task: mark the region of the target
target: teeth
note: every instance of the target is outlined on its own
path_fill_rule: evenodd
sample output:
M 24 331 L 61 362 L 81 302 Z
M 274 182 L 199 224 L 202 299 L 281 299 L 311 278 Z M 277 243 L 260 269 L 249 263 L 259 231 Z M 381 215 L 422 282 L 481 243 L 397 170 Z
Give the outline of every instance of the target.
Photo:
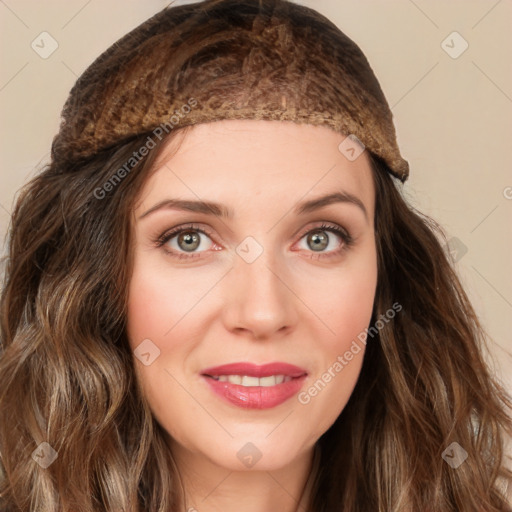
M 276 385 L 276 377 L 274 376 L 266 376 L 268 377 L 263 377 L 259 379 L 259 385 L 262 386 L 272 386 Z
M 250 387 L 251 386 L 259 386 L 259 378 L 250 376 L 243 376 L 242 379 L 241 385 L 244 386 Z
M 264 387 L 270 387 L 284 382 L 288 382 L 292 380 L 292 377 L 288 376 L 280 375 L 274 375 L 260 378 L 251 376 L 231 375 L 222 375 L 213 377 L 216 380 L 220 382 L 227 382 L 234 384 L 241 385 L 247 387 L 255 387 L 259 386 Z

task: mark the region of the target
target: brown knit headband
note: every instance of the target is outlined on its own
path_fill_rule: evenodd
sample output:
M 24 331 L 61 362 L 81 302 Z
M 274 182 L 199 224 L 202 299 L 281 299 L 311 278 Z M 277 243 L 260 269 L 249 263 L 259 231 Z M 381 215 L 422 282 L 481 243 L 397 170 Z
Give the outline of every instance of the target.
M 344 135 L 355 135 L 368 150 L 384 160 L 392 174 L 404 182 L 409 172 L 408 163 L 400 155 L 390 108 L 369 63 L 359 47 L 326 18 L 312 9 L 283 0 L 208 0 L 198 3 L 166 8 L 131 31 L 99 56 L 77 81 L 63 109 L 61 126 L 52 146 L 52 159 L 62 161 L 74 161 L 94 155 L 134 136 L 163 128 L 167 132 L 173 128 L 226 119 L 284 120 L 327 126 Z

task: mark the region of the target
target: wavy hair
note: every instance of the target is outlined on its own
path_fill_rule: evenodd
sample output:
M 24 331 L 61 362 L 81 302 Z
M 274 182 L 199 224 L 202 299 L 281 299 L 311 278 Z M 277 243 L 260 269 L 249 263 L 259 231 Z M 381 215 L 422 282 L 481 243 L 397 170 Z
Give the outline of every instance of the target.
M 132 262 L 133 240 L 131 211 L 136 197 L 164 143 L 138 163 L 112 194 L 100 200 L 93 193 L 147 140 L 145 134 L 69 169 L 49 166 L 22 189 L 12 216 L 5 284 L 1 300 L 0 431 L 1 474 L 0 502 L 5 512 L 36 510 L 50 512 L 122 510 L 160 512 L 179 509 L 180 480 L 166 441 L 166 433 L 155 421 L 137 383 L 126 333 L 126 302 Z M 322 457 L 312 496 L 311 512 L 371 510 L 382 512 L 440 511 L 508 511 L 501 482 L 509 482 L 511 475 L 504 464 L 503 435 L 511 431 L 509 398 L 490 373 L 481 354 L 485 335 L 439 240 L 440 227 L 407 205 L 382 161 L 370 153 L 376 192 L 375 230 L 378 253 L 378 280 L 373 321 L 398 302 L 403 309 L 368 342 L 361 374 L 349 402 L 333 426 L 319 439 Z M 454 440 L 468 452 L 467 460 L 455 470 L 441 459 L 443 450 Z M 31 455 L 45 441 L 59 454 L 48 468 L 38 466 Z
M 146 142 L 149 132 L 140 133 L 89 156 L 71 161 L 55 158 L 20 191 L 11 219 L 8 250 L 0 308 L 0 510 L 7 512 L 31 511 L 46 512 L 174 512 L 183 507 L 180 476 L 167 444 L 168 433 L 157 423 L 135 377 L 134 360 L 126 335 L 127 295 L 133 264 L 133 206 L 162 149 L 172 137 L 186 136 L 189 127 L 178 127 L 139 160 L 115 186 L 104 186 Z M 319 440 L 321 457 L 308 512 L 484 512 L 512 511 L 506 497 L 512 474 L 506 463 L 505 440 L 512 435 L 511 400 L 484 360 L 484 352 L 489 341 L 463 289 L 453 264 L 443 249 L 446 241 L 441 226 L 409 205 L 385 161 L 368 151 L 376 191 L 375 232 L 378 255 L 378 281 L 371 325 L 398 302 L 403 309 L 368 341 L 361 372 L 352 396 L 336 421 Z M 458 468 L 451 467 L 441 455 L 455 441 L 469 454 Z M 36 460 L 48 450 L 46 442 L 58 455 L 46 468 Z M 74 140 L 59 141 L 59 155 L 71 151 Z M 100 197 L 94 191 L 109 190 Z

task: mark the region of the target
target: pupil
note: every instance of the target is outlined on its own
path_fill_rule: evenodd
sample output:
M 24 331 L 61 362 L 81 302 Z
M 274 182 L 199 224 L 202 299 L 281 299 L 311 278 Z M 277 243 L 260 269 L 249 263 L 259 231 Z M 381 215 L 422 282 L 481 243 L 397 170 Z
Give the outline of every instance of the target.
M 179 242 L 185 241 L 185 246 L 182 248 L 187 251 L 191 251 L 197 248 L 199 243 L 199 238 L 197 234 L 195 233 L 189 232 L 185 232 L 181 234 L 179 238 L 180 238 Z
M 311 239 L 313 240 L 314 247 L 312 248 L 317 248 L 324 249 L 327 245 L 327 237 L 323 233 L 324 232 L 320 231 L 311 235 Z

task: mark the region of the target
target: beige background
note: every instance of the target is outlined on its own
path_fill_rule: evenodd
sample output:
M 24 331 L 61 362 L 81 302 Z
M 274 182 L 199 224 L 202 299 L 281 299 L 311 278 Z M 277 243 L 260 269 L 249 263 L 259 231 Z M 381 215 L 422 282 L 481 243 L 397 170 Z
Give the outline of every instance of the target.
M 456 237 L 467 251 L 457 263 L 460 274 L 483 322 L 494 341 L 492 350 L 508 387 L 512 391 L 512 341 L 510 320 L 512 316 L 511 243 L 512 188 L 511 161 L 512 116 L 511 1 L 373 0 L 301 0 L 302 4 L 314 7 L 332 20 L 359 45 L 368 58 L 381 84 L 393 112 L 402 154 L 411 164 L 411 176 L 405 187 L 406 195 L 414 205 L 441 223 L 450 237 Z M 52 139 L 58 128 L 60 110 L 74 81 L 93 60 L 119 37 L 170 3 L 156 0 L 64 0 L 0 0 L 0 36 L 2 44 L 0 74 L 1 155 L 0 234 L 3 241 L 16 191 L 47 162 Z M 58 49 L 45 60 L 30 47 L 33 40 L 41 45 L 39 36 L 45 30 L 57 41 Z M 464 42 L 451 34 L 456 30 L 470 46 L 459 56 L 453 59 L 445 50 L 459 53 Z

